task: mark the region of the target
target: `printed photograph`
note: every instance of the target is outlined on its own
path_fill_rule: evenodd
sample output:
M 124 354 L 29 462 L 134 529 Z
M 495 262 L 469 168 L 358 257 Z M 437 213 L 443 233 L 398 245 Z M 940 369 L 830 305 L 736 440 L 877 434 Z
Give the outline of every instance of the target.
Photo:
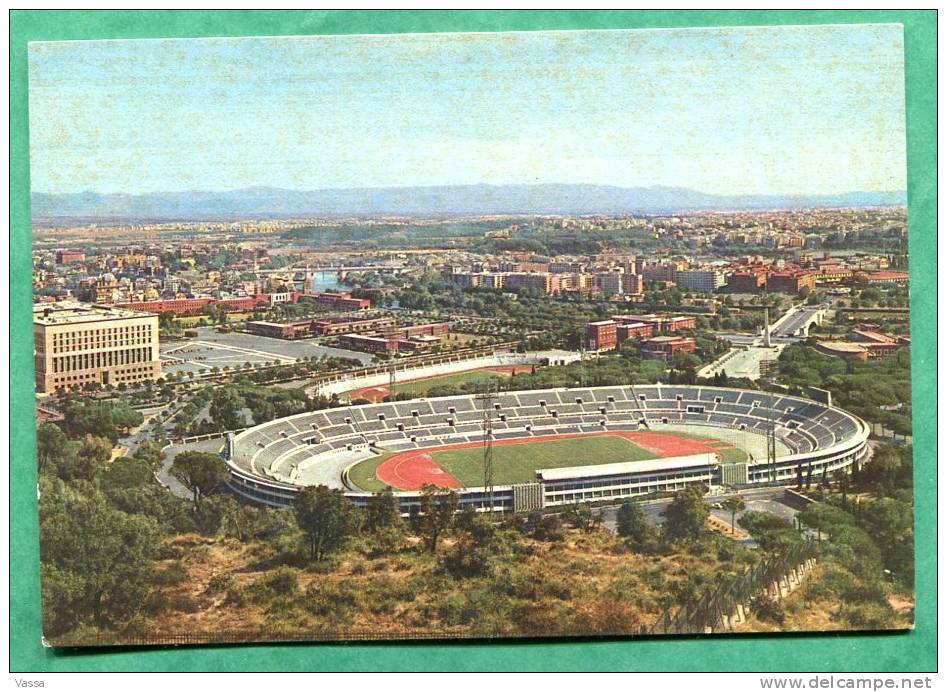
M 914 622 L 914 523 L 903 31 L 899 24 L 853 24 L 664 30 L 553 31 L 38 42 L 29 46 L 29 123 L 36 432 L 44 643 L 56 647 L 275 641 L 624 637 L 912 629 Z

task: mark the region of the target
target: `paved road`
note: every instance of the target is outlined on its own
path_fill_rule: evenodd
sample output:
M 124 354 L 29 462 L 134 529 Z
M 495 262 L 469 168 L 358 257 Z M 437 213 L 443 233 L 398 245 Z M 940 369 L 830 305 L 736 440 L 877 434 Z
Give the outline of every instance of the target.
M 731 497 L 740 497 L 746 504 L 746 511 L 758 511 L 770 513 L 791 521 L 798 511 L 780 502 L 786 489 L 780 487 L 774 488 L 759 488 L 742 491 L 738 493 L 704 498 L 707 505 L 716 505 Z M 671 497 L 658 500 L 642 501 L 641 505 L 647 518 L 655 525 L 660 526 L 665 522 L 664 512 L 671 501 Z M 616 528 L 618 505 L 601 508 L 603 523 L 606 529 L 615 532 Z M 730 523 L 730 512 L 712 507 L 711 512 L 728 524 Z M 742 542 L 750 546 L 756 545 L 749 539 Z M 739 512 L 736 516 L 737 521 L 744 512 Z
M 803 306 L 795 308 L 789 311 L 788 316 L 776 327 L 771 330 L 772 337 L 789 338 L 804 338 L 803 336 L 797 335 L 797 331 L 807 325 L 821 312 L 825 310 L 826 305 L 819 305 L 815 306 Z

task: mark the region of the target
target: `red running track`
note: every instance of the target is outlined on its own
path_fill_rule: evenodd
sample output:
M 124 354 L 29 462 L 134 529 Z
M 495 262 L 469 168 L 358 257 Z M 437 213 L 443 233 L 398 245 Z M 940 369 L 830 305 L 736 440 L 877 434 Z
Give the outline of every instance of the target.
M 682 456 L 704 453 L 717 453 L 720 449 L 733 446 L 717 440 L 694 440 L 661 433 L 645 432 L 627 432 L 611 431 L 602 433 L 582 433 L 546 436 L 531 438 L 494 441 L 493 447 L 521 444 L 529 444 L 584 437 L 607 436 L 621 437 L 654 454 L 658 458 Z M 404 490 L 418 490 L 428 484 L 443 488 L 461 488 L 461 484 L 435 462 L 429 451 L 413 450 L 394 455 L 382 462 L 376 469 L 375 478 L 397 489 Z M 443 445 L 430 451 L 439 451 L 481 447 L 482 442 Z
M 441 488 L 458 488 L 463 487 L 456 479 L 441 468 L 429 454 L 413 451 L 392 457 L 380 464 L 376 470 L 376 478 L 389 485 L 402 490 L 419 490 L 425 485 L 434 485 Z

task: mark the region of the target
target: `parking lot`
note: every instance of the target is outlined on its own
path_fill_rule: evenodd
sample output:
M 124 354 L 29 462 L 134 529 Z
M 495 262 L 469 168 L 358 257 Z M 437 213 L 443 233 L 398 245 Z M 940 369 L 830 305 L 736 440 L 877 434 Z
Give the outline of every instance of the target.
M 197 328 L 198 337 L 162 343 L 160 348 L 163 373 L 192 372 L 199 373 L 209 371 L 214 367 L 242 366 L 246 363 L 260 365 L 268 363 L 291 364 L 300 359 L 312 356 L 332 356 L 356 359 L 365 364 L 371 363 L 373 359 L 369 354 L 324 346 L 313 340 L 290 341 L 241 333 L 219 333 L 212 327 Z

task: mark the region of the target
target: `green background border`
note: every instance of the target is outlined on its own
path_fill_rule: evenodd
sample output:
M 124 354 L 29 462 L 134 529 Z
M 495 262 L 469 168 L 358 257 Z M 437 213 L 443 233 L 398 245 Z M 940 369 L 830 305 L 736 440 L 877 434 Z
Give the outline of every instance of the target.
M 935 670 L 936 666 L 936 377 L 936 240 L 936 11 L 925 11 L 377 11 L 22 11 L 11 13 L 11 287 L 11 404 L 10 521 L 11 671 L 307 670 L 804 670 Z M 898 634 L 764 637 L 740 636 L 704 639 L 417 644 L 332 644 L 115 650 L 90 653 L 55 653 L 41 646 L 32 364 L 31 285 L 27 103 L 27 41 L 50 40 L 263 35 L 630 28 L 863 22 L 904 24 L 905 37 L 913 371 L 917 562 L 917 616 L 915 632 Z

